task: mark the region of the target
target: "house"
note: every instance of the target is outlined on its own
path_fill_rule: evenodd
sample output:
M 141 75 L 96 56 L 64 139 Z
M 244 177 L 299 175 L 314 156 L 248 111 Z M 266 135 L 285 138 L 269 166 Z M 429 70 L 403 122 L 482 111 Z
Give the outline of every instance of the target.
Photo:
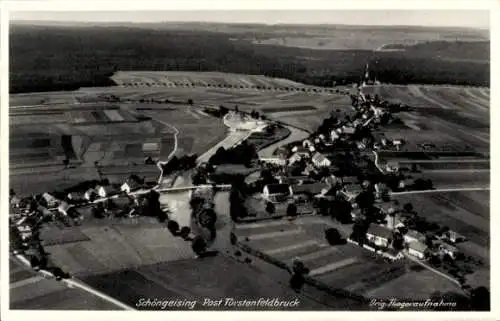
M 143 184 L 134 176 L 132 176 L 128 178 L 126 182 L 122 184 L 120 189 L 122 192 L 126 192 L 127 194 L 133 191 L 137 190 L 141 188 Z
M 419 232 L 413 230 L 409 230 L 404 236 L 404 239 L 406 243 L 417 242 L 425 242 L 426 238 L 425 235 Z
M 427 252 L 427 247 L 423 242 L 417 241 L 413 241 L 408 243 L 408 254 L 409 254 L 421 260 L 425 258 L 426 250 Z
M 356 141 L 356 145 L 359 150 L 363 150 L 366 149 L 366 145 L 362 142 L 358 141 L 357 143 Z
M 311 145 L 312 146 L 308 146 L 310 147 L 308 148 L 310 153 L 314 153 L 316 150 L 315 146 Z
M 346 126 L 343 130 L 343 133 L 346 135 L 351 135 L 355 134 L 356 130 L 354 127 L 350 126 Z
M 89 188 L 84 194 L 84 198 L 89 201 L 93 201 L 97 195 L 98 195 L 96 190 L 92 188 Z
M 313 165 L 309 164 L 308 164 L 305 169 L 304 168 L 303 174 L 307 175 L 311 175 L 317 172 L 316 171 L 316 170 Z
M 288 160 L 288 164 L 290 165 L 294 165 L 293 164 L 300 161 L 303 157 L 303 156 L 297 153 L 294 153 Z
M 352 200 L 356 198 L 363 190 L 361 186 L 362 185 L 356 184 L 346 184 L 348 185 L 344 185 L 344 192 L 348 199 L 348 200 Z
M 329 186 L 325 183 L 314 183 L 310 184 L 306 184 L 296 185 L 292 186 L 292 192 L 294 195 L 299 194 L 305 194 L 313 196 L 320 194 L 325 193 L 329 190 Z
M 263 198 L 272 202 L 279 202 L 284 201 L 293 195 L 293 191 L 289 184 L 269 184 L 264 187 L 262 194 Z
M 393 212 L 391 213 L 386 215 L 385 219 L 387 223 L 387 227 L 390 229 L 394 229 L 400 227 L 402 223 L 401 217 L 400 217 L 399 213 Z
M 388 162 L 386 165 L 386 171 L 389 172 L 395 172 L 399 171 L 399 163 L 397 162 Z
M 351 217 L 353 221 L 356 221 L 357 219 L 361 219 L 363 215 L 361 209 L 358 207 L 354 208 L 353 206 L 353 209 L 351 211 Z
M 32 230 L 30 226 L 28 225 L 19 225 L 17 228 L 19 232 L 21 239 L 24 241 L 28 239 L 32 236 Z
M 394 145 L 397 151 L 399 151 L 401 147 L 403 144 L 402 140 L 398 140 L 400 139 L 396 140 L 393 140 L 392 144 Z
M 324 167 L 328 167 L 331 165 L 331 161 L 322 154 L 318 152 L 314 154 L 312 158 L 312 161 L 315 166 L 319 168 Z
M 104 197 L 102 198 L 108 197 L 117 193 L 117 191 L 114 187 L 110 185 L 105 185 L 107 186 L 98 186 L 97 189 L 97 193 L 100 197 Z
M 286 164 L 286 160 L 285 158 L 277 157 L 269 157 L 265 158 L 259 158 L 260 161 L 266 163 L 281 166 L 285 166 Z
M 451 257 L 453 259 L 455 259 L 459 251 L 458 250 L 456 247 L 450 244 L 446 243 L 441 243 L 438 248 L 439 252 L 443 255 L 447 255 Z
M 337 140 L 340 137 L 337 131 L 336 130 L 332 130 L 330 135 L 330 139 L 333 141 Z
M 82 202 L 86 200 L 82 195 L 78 193 L 72 192 L 67 195 L 67 199 L 71 201 L 72 202 L 79 203 L 77 202 Z
M 445 233 L 446 237 L 450 242 L 455 243 L 460 242 L 465 240 L 466 238 L 465 236 L 461 235 L 455 231 L 451 230 L 449 230 L 449 231 Z
M 371 224 L 366 234 L 367 240 L 375 244 L 376 245 L 383 247 L 388 247 L 392 241 L 392 231 L 383 226 L 372 224 Z
M 398 185 L 398 188 L 403 189 L 407 188 L 414 185 L 415 181 L 414 179 L 410 178 L 406 178 L 402 180 L 401 179 Z
M 310 148 L 308 147 L 313 146 L 313 143 L 309 140 L 307 139 L 303 141 L 302 146 L 305 148 Z
M 374 186 L 375 190 L 375 194 L 377 199 L 380 199 L 384 197 L 384 195 L 387 195 L 389 191 L 387 186 L 383 183 L 376 183 Z
M 385 202 L 377 205 L 378 208 L 385 214 L 394 214 L 399 212 L 400 210 L 400 208 L 395 206 L 392 202 Z
M 63 201 L 58 207 L 57 209 L 59 213 L 65 216 L 67 216 L 70 214 L 71 214 L 72 209 L 74 208 L 73 205 L 72 205 L 68 203 Z
M 58 202 L 58 201 L 55 197 L 48 193 L 44 193 L 42 196 L 42 198 L 46 201 L 47 205 L 48 208 L 52 208 L 57 206 Z
M 324 182 L 328 185 L 332 187 L 332 186 L 336 186 L 339 182 L 339 179 L 334 175 L 330 175 L 324 179 Z
M 312 179 L 307 176 L 287 176 L 289 177 L 284 177 L 280 179 L 280 183 L 284 184 L 295 185 L 309 184 L 310 182 L 314 182 Z
M 308 148 L 301 146 L 296 146 L 292 148 L 292 152 L 304 157 L 309 157 L 309 148 Z
M 21 203 L 21 199 L 15 195 L 11 197 L 10 201 L 10 205 L 15 208 L 19 208 Z

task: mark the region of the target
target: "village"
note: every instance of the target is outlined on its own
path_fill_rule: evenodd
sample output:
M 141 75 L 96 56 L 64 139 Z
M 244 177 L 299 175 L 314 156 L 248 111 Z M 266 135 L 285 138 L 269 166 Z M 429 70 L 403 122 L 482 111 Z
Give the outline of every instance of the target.
M 388 138 L 383 133 L 383 127 L 400 121 L 393 112 L 399 107 L 359 91 L 351 97 L 354 116 L 331 114 L 309 138 L 279 147 L 272 157 L 259 157 L 249 138 L 231 149 L 220 148 L 207 162 L 198 165 L 191 156 L 184 156 L 183 160 L 176 159 L 175 172 L 191 172 L 194 186 L 231 186 L 230 211 L 234 222 L 274 219 L 285 217 L 292 219 L 302 215 L 317 215 L 330 218 L 339 227 L 325 230 L 325 239 L 333 246 L 341 246 L 348 241 L 391 261 L 410 259 L 465 286 L 465 274 L 472 272 L 470 264 L 474 259 L 463 254 L 455 245 L 466 241 L 465 237 L 446 227 L 428 221 L 415 212 L 411 203 L 401 204 L 390 196 L 395 192 L 432 189 L 432 181 L 411 177 L 419 168 L 404 169 L 396 162 L 383 163 L 378 159 L 377 150 L 401 151 L 407 142 L 400 138 Z M 171 231 L 193 241 L 195 254 L 200 256 L 207 247 L 187 226 L 180 227 L 178 223 L 169 218 L 169 210 L 162 207 L 158 200 L 161 190 L 146 183 L 144 179 L 133 174 L 125 181 L 114 185 L 106 181 L 87 182 L 70 193 L 46 194 L 20 198 L 12 189 L 10 196 L 11 251 L 16 255 L 23 255 L 28 258 L 33 268 L 50 270 L 58 279 L 70 277 L 68 273 L 52 265 L 41 244 L 39 230 L 44 223 L 53 222 L 68 226 L 77 225 L 90 218 L 98 220 L 108 218 L 130 219 L 143 216 L 155 217 Z M 217 215 L 204 205 L 197 215 L 206 215 L 198 221 L 212 228 Z M 250 115 L 236 110 L 226 112 L 244 115 L 246 119 L 260 118 L 259 125 L 267 124 L 277 127 L 254 112 Z M 343 239 L 339 231 L 349 231 L 347 239 Z M 162 175 L 167 172 L 168 164 L 162 170 Z

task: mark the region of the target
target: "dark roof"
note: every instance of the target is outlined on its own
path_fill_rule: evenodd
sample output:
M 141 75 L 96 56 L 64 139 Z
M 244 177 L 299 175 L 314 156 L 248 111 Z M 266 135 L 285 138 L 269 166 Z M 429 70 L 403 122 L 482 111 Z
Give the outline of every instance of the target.
M 354 184 L 358 182 L 358 178 L 355 176 L 343 176 L 345 177 L 341 177 L 341 179 L 344 185 L 349 184 Z
M 126 183 L 131 189 L 135 189 L 140 187 L 143 185 L 140 182 L 133 178 L 128 178 L 130 179 L 127 179 Z
M 375 224 L 371 224 L 367 232 L 367 234 L 375 235 L 381 237 L 387 238 L 388 239 L 392 235 L 392 231 L 386 227 Z
M 115 199 L 112 200 L 115 205 L 119 207 L 125 207 L 129 205 L 130 203 L 130 199 L 128 197 L 124 196 L 123 197 L 119 197 Z
M 312 184 L 308 184 L 296 185 L 292 187 L 293 192 L 296 193 L 303 193 L 318 194 L 322 192 L 322 190 L 329 187 L 326 183 L 316 183 Z
M 266 186 L 269 192 L 269 194 L 287 194 L 291 191 L 289 190 L 290 186 L 287 184 L 268 184 L 270 185 L 266 185 Z

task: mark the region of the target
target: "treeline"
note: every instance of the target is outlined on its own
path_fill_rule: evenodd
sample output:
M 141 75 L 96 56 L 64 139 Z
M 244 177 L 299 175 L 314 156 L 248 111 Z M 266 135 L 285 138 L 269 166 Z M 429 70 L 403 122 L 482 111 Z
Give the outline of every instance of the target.
M 83 27 L 77 28 L 26 26 L 12 26 L 10 32 L 10 84 L 12 93 L 38 91 L 73 90 L 80 87 L 93 86 L 110 86 L 115 84 L 109 78 L 116 70 L 187 71 L 214 71 L 263 75 L 286 78 L 309 85 L 328 86 L 359 81 L 366 63 L 372 62 L 370 67 L 380 81 L 395 83 L 448 83 L 468 85 L 489 85 L 489 64 L 470 61 L 435 59 L 444 51 L 438 44 L 428 49 L 416 48 L 415 53 L 401 52 L 374 52 L 367 50 L 314 50 L 268 45 L 257 45 L 244 41 L 230 41 L 231 34 L 197 31 L 180 31 L 117 27 Z M 475 56 L 473 48 L 467 49 L 468 55 L 458 55 L 461 51 L 459 42 L 451 53 L 445 52 L 444 57 L 462 59 Z

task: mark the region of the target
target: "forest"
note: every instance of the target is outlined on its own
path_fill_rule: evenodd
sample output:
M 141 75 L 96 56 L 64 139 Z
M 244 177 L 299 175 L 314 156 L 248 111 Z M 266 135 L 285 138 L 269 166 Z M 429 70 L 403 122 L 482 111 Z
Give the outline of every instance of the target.
M 404 84 L 413 83 L 446 84 L 481 86 L 489 86 L 489 41 L 469 42 L 432 42 L 419 44 L 397 52 L 380 52 L 368 50 L 317 50 L 269 45 L 256 45 L 244 40 L 231 41 L 232 34 L 205 31 L 169 30 L 123 27 L 75 27 L 12 25 L 10 31 L 9 57 L 10 61 L 10 93 L 69 90 L 75 90 L 81 87 L 111 86 L 115 83 L 109 78 L 116 70 L 188 71 L 215 71 L 263 75 L 284 78 L 310 85 L 329 86 L 359 81 L 366 63 L 370 63 L 370 69 L 381 82 Z

